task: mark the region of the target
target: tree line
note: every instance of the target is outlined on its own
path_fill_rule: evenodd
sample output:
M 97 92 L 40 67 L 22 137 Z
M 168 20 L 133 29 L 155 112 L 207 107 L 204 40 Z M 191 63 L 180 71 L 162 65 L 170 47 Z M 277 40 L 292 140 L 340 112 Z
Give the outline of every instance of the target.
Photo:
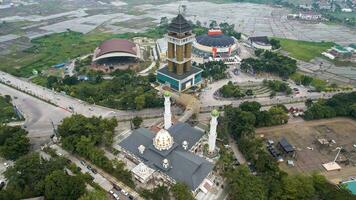
M 246 90 L 242 90 L 239 86 L 234 84 L 230 81 L 225 85 L 218 90 L 220 95 L 225 98 L 242 98 L 246 96 L 251 96 L 253 95 L 253 91 L 250 89 Z
M 52 76 L 48 76 L 46 86 L 59 92 L 63 91 L 67 94 L 92 104 L 96 104 L 115 109 L 130 110 L 134 109 L 139 110 L 146 108 L 154 108 L 163 106 L 163 98 L 158 96 L 157 91 L 150 85 L 150 81 L 148 77 L 137 76 L 135 72 L 130 70 L 122 71 L 117 70 L 111 74 L 114 78 L 111 80 L 103 80 L 101 73 L 90 71 L 86 76 L 88 77 L 88 81 L 81 81 L 75 76 L 71 77 L 67 76 L 62 79 Z
M 320 100 L 314 103 L 312 101 L 308 101 L 307 105 L 308 107 L 304 114 L 304 119 L 309 120 L 328 118 L 332 118 L 338 116 L 349 117 L 356 118 L 356 92 L 353 92 L 349 93 L 341 93 L 334 95 L 331 99 L 325 100 Z
M 105 156 L 105 152 L 99 147 L 111 147 L 113 141 L 114 131 L 117 125 L 116 119 L 104 119 L 96 117 L 87 118 L 81 115 L 73 115 L 70 117 L 64 119 L 62 124 L 58 126 L 58 133 L 61 138 L 62 147 L 72 153 L 77 154 L 89 160 L 94 164 L 124 183 L 131 187 L 134 187 L 134 183 L 130 171 L 125 169 L 125 164 L 118 160 L 110 160 Z
M 258 58 L 251 58 L 243 59 L 241 63 L 241 70 L 251 73 L 256 74 L 264 72 L 265 73 L 269 73 L 277 75 L 283 78 L 287 78 L 292 74 L 296 72 L 297 68 L 297 64 L 296 60 L 293 59 L 286 56 L 281 55 L 281 54 L 269 51 L 256 51 L 256 56 L 257 54 Z
M 226 72 L 226 71 L 228 68 L 228 66 L 222 61 L 209 61 L 211 62 L 201 63 L 203 64 L 198 64 L 197 67 L 203 70 L 202 75 L 203 78 L 210 78 L 214 80 L 219 80 L 223 79 L 227 77 Z M 193 63 L 193 65 L 196 65 L 196 63 Z

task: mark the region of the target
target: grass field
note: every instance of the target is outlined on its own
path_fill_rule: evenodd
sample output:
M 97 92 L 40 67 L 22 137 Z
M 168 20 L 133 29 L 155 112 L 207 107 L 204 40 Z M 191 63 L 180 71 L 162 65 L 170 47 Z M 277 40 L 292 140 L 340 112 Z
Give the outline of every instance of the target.
M 33 68 L 40 71 L 48 68 L 56 64 L 66 62 L 79 56 L 87 54 L 93 51 L 98 44 L 104 40 L 115 36 L 110 34 L 90 34 L 84 35 L 80 33 L 72 32 L 66 32 L 64 33 L 54 34 L 36 39 L 31 41 L 33 47 L 20 52 L 15 52 L 9 55 L 4 56 L 0 56 L 0 69 L 15 75 L 25 77 L 31 76 Z
M 13 106 L 4 96 L 0 96 L 0 124 L 9 122 L 13 121 L 18 120 L 18 118 L 14 110 Z
M 287 39 L 275 38 L 279 40 L 282 48 L 282 50 L 287 51 L 291 57 L 292 57 L 299 60 L 308 61 L 316 57 L 321 56 L 321 53 L 335 45 L 333 42 L 312 42 L 295 40 Z

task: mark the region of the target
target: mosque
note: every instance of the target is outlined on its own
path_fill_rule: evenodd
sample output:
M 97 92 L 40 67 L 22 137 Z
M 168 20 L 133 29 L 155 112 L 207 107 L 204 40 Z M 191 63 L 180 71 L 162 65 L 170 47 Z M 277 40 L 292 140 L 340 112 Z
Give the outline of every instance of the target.
M 156 133 L 146 128 L 141 128 L 133 131 L 133 133 L 119 143 L 122 152 L 129 158 L 138 163 L 136 167 L 131 170 L 135 178 L 142 183 L 146 183 L 154 178 L 166 182 L 172 183 L 183 182 L 194 192 L 202 191 L 205 192 L 214 184 L 207 178 L 213 171 L 214 164 L 202 156 L 196 154 L 197 150 L 201 146 L 200 142 L 204 134 L 202 130 L 192 127 L 186 123 L 179 122 L 172 124 L 171 102 L 170 101 L 171 94 L 168 92 L 164 93 L 165 100 L 164 123 L 164 127 Z M 216 151 L 215 143 L 216 141 L 216 130 L 218 122 L 217 119 L 219 115 L 218 110 L 211 113 L 210 131 L 208 137 L 209 146 L 208 151 L 212 153 Z

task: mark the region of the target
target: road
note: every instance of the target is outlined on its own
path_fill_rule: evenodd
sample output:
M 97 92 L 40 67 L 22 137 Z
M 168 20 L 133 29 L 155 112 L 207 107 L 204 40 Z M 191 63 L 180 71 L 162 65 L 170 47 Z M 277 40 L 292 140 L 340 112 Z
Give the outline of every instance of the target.
M 29 95 L 7 86 L 0 84 L 0 94 L 6 94 L 12 96 L 13 103 L 25 117 L 25 121 L 24 126 L 29 133 L 28 136 L 30 138 L 33 149 L 39 149 L 41 145 L 48 143 L 50 140 L 50 136 L 54 133 L 53 130 L 52 121 L 55 126 L 61 123 L 61 120 L 66 117 L 71 115 L 71 113 L 61 108 L 52 105 L 38 99 Z
M 115 117 L 119 119 L 119 120 L 130 119 L 136 116 L 147 117 L 162 116 L 162 109 L 147 109 L 139 111 L 125 111 L 112 109 L 104 107 L 97 105 L 89 104 L 80 100 L 64 94 L 56 92 L 44 87 L 35 84 L 11 75 L 7 73 L 0 71 L 0 82 L 15 88 L 49 102 L 59 107 L 71 112 L 81 114 L 88 117 L 94 116 L 111 117 Z
M 53 145 L 50 147 L 54 149 L 63 156 L 70 160 L 77 166 L 81 168 L 81 172 L 84 173 L 89 173 L 94 179 L 93 181 L 99 185 L 101 187 L 107 192 L 111 191 L 109 190 L 114 190 L 113 183 L 118 186 L 122 189 L 126 191 L 136 199 L 143 199 L 138 195 L 139 194 L 124 184 L 118 181 L 113 177 L 105 172 L 86 161 L 86 165 L 83 165 L 78 157 L 74 156 L 63 149 L 59 146 L 57 145 Z M 95 174 L 90 170 L 86 167 L 89 163 L 92 168 L 94 168 L 99 172 Z M 121 193 L 120 194 L 120 199 L 126 200 L 130 199 L 129 198 Z
M 299 94 L 295 94 L 288 96 L 277 96 L 272 98 L 268 97 L 260 97 L 248 99 L 235 100 L 227 99 L 219 99 L 215 98 L 215 94 L 221 87 L 225 85 L 230 81 L 235 82 L 241 84 L 252 84 L 261 83 L 265 78 L 259 78 L 240 72 L 239 75 L 235 75 L 232 71 L 234 68 L 234 66 L 230 66 L 229 73 L 231 78 L 218 81 L 211 83 L 208 88 L 204 89 L 204 90 L 200 96 L 200 101 L 202 109 L 207 108 L 220 107 L 226 105 L 230 105 L 237 106 L 243 102 L 248 101 L 256 101 L 260 103 L 264 106 L 272 105 L 277 104 L 288 104 L 301 102 L 305 102 L 305 100 L 310 99 L 316 100 L 321 98 L 325 99 L 330 98 L 338 92 L 330 93 L 308 92 L 308 88 L 301 86 L 299 86 L 291 82 L 287 82 L 291 88 L 296 88 L 299 90 Z

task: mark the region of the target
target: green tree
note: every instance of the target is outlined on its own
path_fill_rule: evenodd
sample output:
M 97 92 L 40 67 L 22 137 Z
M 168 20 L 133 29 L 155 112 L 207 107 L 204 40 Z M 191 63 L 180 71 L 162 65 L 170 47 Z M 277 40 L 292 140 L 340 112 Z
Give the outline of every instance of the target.
M 251 174 L 249 170 L 246 166 L 242 165 L 233 171 L 228 174 L 227 179 L 229 186 L 228 191 L 229 189 L 230 198 L 233 200 L 263 200 L 267 199 L 266 196 L 266 190 L 260 177 L 255 176 Z
M 156 81 L 156 75 L 153 73 L 149 73 L 148 77 L 148 81 L 151 83 L 157 82 Z
M 306 108 L 310 108 L 313 104 L 313 100 L 311 99 L 307 99 L 305 103 L 305 105 L 308 107 Z
M 101 190 L 96 189 L 89 192 L 86 192 L 84 195 L 79 198 L 79 200 L 108 200 L 107 193 Z
M 308 177 L 300 175 L 296 175 L 294 176 L 287 176 L 282 179 L 283 187 L 284 192 L 282 197 L 280 198 L 283 200 L 308 200 L 313 198 L 315 191 L 312 179 Z
M 171 199 L 169 195 L 169 191 L 167 187 L 165 186 L 159 186 L 151 190 L 144 190 L 141 192 L 141 196 L 146 199 L 149 200 L 169 200 Z
M 62 171 L 55 171 L 46 177 L 44 182 L 45 184 L 45 195 L 46 199 L 53 200 L 76 200 L 85 193 L 85 184 L 83 180 L 77 176 L 70 176 L 66 174 Z
M 39 196 L 43 195 L 44 187 L 44 180 L 46 176 L 57 170 L 63 170 L 66 163 L 65 159 L 61 158 L 57 158 L 48 160 L 43 160 L 38 153 L 31 153 L 21 157 L 17 159 L 13 166 L 7 169 L 4 174 L 7 180 L 8 180 L 7 187 L 0 192 L 2 195 L 9 197 L 3 199 L 20 199 L 29 198 L 35 196 Z
M 145 106 L 145 96 L 143 95 L 139 95 L 141 96 L 137 96 L 135 99 L 135 106 L 137 110 L 140 110 L 144 108 Z
M 177 200 L 194 200 L 192 193 L 188 187 L 188 186 L 183 183 L 177 183 L 171 187 L 171 191 L 173 195 L 173 197 Z
M 1 156 L 7 159 L 14 160 L 28 153 L 30 149 L 30 142 L 28 138 L 26 137 L 27 133 L 25 130 L 18 126 L 17 127 L 1 126 L 0 124 L 0 152 Z
M 132 122 L 134 126 L 135 129 L 141 128 L 140 127 L 143 121 L 142 117 L 136 116 L 132 119 Z

